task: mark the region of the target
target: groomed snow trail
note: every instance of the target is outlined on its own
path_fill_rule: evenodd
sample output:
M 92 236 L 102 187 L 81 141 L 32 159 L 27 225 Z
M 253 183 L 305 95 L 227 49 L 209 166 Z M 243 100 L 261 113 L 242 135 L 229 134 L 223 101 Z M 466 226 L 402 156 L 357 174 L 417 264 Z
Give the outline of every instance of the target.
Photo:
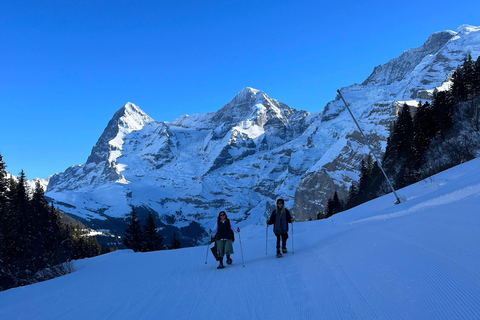
M 388 195 L 325 220 L 294 224 L 295 253 L 291 253 L 292 237 L 288 243 L 289 252 L 281 259 L 275 258 L 275 240 L 270 226 L 268 243 L 269 253 L 265 255 L 265 226 L 246 226 L 241 233 L 245 266 L 242 266 L 238 236 L 234 246 L 234 264 L 218 271 L 211 252 L 205 265 L 206 246 L 148 253 L 136 253 L 126 250 L 75 262 L 76 272 L 50 281 L 0 292 L 0 319 L 265 319 L 480 319 L 480 214 L 478 208 L 480 201 L 480 160 L 475 160 L 399 191 L 409 201 L 395 206 L 393 196 Z

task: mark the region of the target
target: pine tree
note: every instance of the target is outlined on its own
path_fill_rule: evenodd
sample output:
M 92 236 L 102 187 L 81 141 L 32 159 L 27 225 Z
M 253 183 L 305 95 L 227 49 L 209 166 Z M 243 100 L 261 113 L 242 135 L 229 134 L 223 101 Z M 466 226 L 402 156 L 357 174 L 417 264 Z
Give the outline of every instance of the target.
M 154 221 L 153 217 L 151 213 L 149 213 L 149 215 L 146 221 L 143 232 L 144 237 L 143 250 L 144 251 L 154 251 L 162 249 L 162 242 L 163 240 L 161 236 L 157 231 L 157 228 Z
M 355 184 L 353 182 L 350 186 L 347 198 L 346 206 L 346 209 L 349 209 L 354 207 L 358 205 L 358 190 Z
M 425 155 L 427 151 L 431 141 L 435 136 L 436 130 L 436 126 L 434 118 L 435 117 L 434 112 L 430 104 L 427 101 L 424 105 L 420 103 L 414 118 L 414 124 L 413 122 L 414 132 L 413 142 L 414 154 L 413 169 L 417 172 L 425 162 Z
M 447 91 L 439 91 L 435 90 L 433 97 L 434 121 L 436 126 L 435 129 L 436 133 L 440 133 L 442 141 L 445 141 L 446 133 L 453 125 L 453 104 L 454 106 L 453 98 L 451 93 Z
M 405 103 L 399 115 L 397 125 L 396 123 L 394 135 L 396 136 L 397 143 L 395 147 L 397 156 L 407 159 L 411 156 L 413 149 L 413 122 L 412 117 L 410 111 L 410 107 Z
M 328 218 L 335 214 L 335 204 L 333 198 L 329 198 L 327 201 L 327 204 L 325 208 L 325 214 L 324 212 L 325 218 Z
M 462 67 L 458 66 L 456 70 L 453 72 L 452 77 L 452 82 L 451 91 L 453 98 L 457 101 L 464 101 L 466 98 L 467 94 L 467 90 L 465 84 L 465 79 Z
M 342 201 L 340 199 L 336 190 L 334 193 L 333 199 L 334 205 L 334 214 L 344 211 L 344 205 Z
M 330 217 L 335 214 L 344 210 L 344 206 L 342 201 L 339 198 L 337 191 L 335 191 L 333 196 L 331 197 L 333 198 L 328 199 L 327 205 L 325 211 L 325 216 L 326 218 Z
M 480 95 L 480 56 L 479 56 L 476 61 L 474 67 L 474 73 L 475 75 L 474 80 L 474 84 L 475 84 L 473 89 L 476 97 Z
M 470 53 L 464 60 L 462 67 L 465 85 L 465 89 L 466 93 L 465 100 L 469 100 L 473 98 L 476 84 L 475 81 L 476 76 L 475 73 L 475 63 L 472 59 L 472 57 Z
M 79 259 L 96 256 L 101 253 L 101 248 L 98 242 L 94 236 L 89 236 L 87 227 L 80 225 L 78 222 L 76 225 L 70 224 L 70 232 L 72 235 L 73 242 L 72 245 L 72 259 Z
M 171 249 L 176 249 L 181 248 L 181 244 L 177 237 L 176 232 L 174 232 L 173 235 L 171 242 Z
M 128 222 L 128 226 L 125 232 L 123 241 L 126 247 L 131 249 L 136 252 L 142 250 L 143 237 L 141 225 L 136 210 L 132 206 L 132 210 L 127 217 Z
M 31 235 L 26 228 L 29 222 L 28 219 L 29 201 L 27 191 L 25 174 L 22 169 L 18 178 L 18 183 L 12 178 L 10 179 L 7 209 L 4 215 L 2 223 L 2 231 L 5 245 L 4 250 L 5 256 L 10 259 L 17 260 L 21 259 L 25 260 L 28 259 L 28 254 L 27 250 L 31 241 L 30 237 Z

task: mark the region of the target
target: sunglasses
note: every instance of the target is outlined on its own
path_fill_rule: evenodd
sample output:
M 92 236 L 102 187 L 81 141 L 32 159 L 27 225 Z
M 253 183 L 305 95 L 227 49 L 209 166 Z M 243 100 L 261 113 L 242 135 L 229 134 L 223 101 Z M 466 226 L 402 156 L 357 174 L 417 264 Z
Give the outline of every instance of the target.
M 220 216 L 226 216 L 226 214 L 222 214 L 224 213 L 220 214 Z

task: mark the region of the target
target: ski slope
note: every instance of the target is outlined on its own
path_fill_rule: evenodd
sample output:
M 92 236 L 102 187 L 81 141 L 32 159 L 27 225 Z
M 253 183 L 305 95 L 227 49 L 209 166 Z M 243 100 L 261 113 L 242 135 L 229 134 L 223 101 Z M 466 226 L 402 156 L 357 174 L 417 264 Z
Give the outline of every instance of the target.
M 127 249 L 93 258 L 76 261 L 74 273 L 45 282 L 0 292 L 0 319 L 275 319 L 480 319 L 480 158 L 398 191 L 406 202 L 394 206 L 395 198 L 390 194 L 325 220 L 295 223 L 288 244 L 290 252 L 280 259 L 275 258 L 274 237 L 270 226 L 268 241 L 268 255 L 266 255 L 266 226 L 245 226 L 234 244 L 234 264 L 218 271 L 210 251 L 205 265 L 206 246 L 148 253 L 135 253 Z M 245 268 L 242 264 L 242 250 Z

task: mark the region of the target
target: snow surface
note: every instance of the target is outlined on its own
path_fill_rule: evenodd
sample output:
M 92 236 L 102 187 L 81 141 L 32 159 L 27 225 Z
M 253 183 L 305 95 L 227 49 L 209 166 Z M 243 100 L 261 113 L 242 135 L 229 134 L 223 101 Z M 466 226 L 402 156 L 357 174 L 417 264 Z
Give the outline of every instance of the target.
M 408 200 L 395 206 L 395 198 L 390 194 L 324 220 L 293 224 L 288 245 L 290 252 L 281 259 L 275 259 L 272 228 L 268 228 L 268 255 L 266 255 L 266 226 L 246 226 L 236 237 L 234 263 L 223 270 L 217 270 L 213 257 L 206 246 L 148 253 L 135 253 L 128 249 L 74 262 L 75 272 L 53 280 L 0 292 L 0 319 L 292 319 L 480 319 L 480 216 L 478 206 L 480 202 L 480 158 L 444 172 L 399 191 L 400 197 Z

